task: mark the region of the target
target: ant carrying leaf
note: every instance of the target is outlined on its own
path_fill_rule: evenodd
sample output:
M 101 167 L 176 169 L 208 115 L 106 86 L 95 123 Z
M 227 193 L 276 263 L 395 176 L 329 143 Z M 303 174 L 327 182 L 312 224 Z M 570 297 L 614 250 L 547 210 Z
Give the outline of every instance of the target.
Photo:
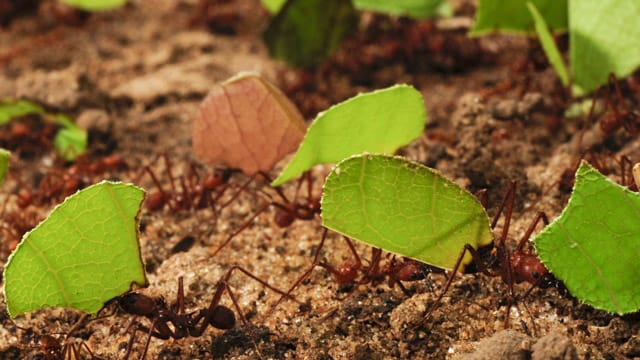
M 183 278 L 179 276 L 176 302 L 170 306 L 161 298 L 152 298 L 140 293 L 132 292 L 119 297 L 115 299 L 122 310 L 130 314 L 144 317 L 151 321 L 149 327 L 136 322 L 132 324 L 131 337 L 124 357 L 128 359 L 131 354 L 136 333 L 139 331 L 147 334 L 147 338 L 141 354 L 140 359 L 144 359 L 148 350 L 149 344 L 152 337 L 163 340 L 202 336 L 209 326 L 222 330 L 232 329 L 236 323 L 236 316 L 230 308 L 220 303 L 225 291 L 231 300 L 236 311 L 247 331 L 251 332 L 249 324 L 241 310 L 236 296 L 229 286 L 229 280 L 235 271 L 239 271 L 273 291 L 287 297 L 293 298 L 282 291 L 274 287 L 240 266 L 232 266 L 218 283 L 210 304 L 206 307 L 186 313 L 185 304 Z M 262 359 L 262 354 L 253 336 L 250 337 L 258 355 Z

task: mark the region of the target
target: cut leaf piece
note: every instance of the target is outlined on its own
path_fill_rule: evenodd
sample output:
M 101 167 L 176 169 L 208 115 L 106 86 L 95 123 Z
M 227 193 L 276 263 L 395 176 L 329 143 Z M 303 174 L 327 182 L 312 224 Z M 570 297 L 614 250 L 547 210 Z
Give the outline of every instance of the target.
M 288 0 L 273 19 L 264 35 L 265 41 L 271 54 L 275 58 L 283 60 L 292 65 L 304 67 L 316 65 L 337 50 L 345 36 L 356 28 L 358 16 L 350 0 Z
M 72 126 L 61 128 L 56 134 L 54 138 L 53 145 L 58 152 L 65 160 L 70 161 L 74 160 L 78 155 L 83 153 L 86 149 L 88 144 L 88 136 L 87 132 L 73 125 Z M 56 117 L 63 117 L 65 116 L 59 115 Z
M 548 27 L 544 18 L 532 2 L 528 0 L 527 6 L 534 20 L 535 29 L 545 53 L 550 63 L 556 72 L 564 86 L 569 86 L 569 76 L 565 65 L 559 50 L 556 45 L 552 35 Z
M 447 13 L 452 10 L 447 1 L 443 0 L 354 0 L 354 6 L 360 10 L 370 10 L 391 15 L 406 15 L 417 18 L 425 18 L 432 17 L 443 12 L 443 11 Z
M 632 73 L 640 64 L 640 47 L 637 42 L 640 37 L 640 3 L 636 1 L 616 0 L 602 0 L 600 1 L 569 1 L 570 54 L 571 69 L 577 92 L 590 92 L 606 82 L 611 71 L 619 78 L 625 77 Z
M 25 100 L 16 100 L 7 99 L 0 101 L 0 125 L 4 125 L 13 119 L 19 117 L 30 114 L 43 114 L 45 113 L 44 109 L 40 106 L 32 102 Z
M 475 25 L 469 34 L 474 36 L 483 34 L 494 31 L 510 31 L 518 33 L 532 33 L 534 30 L 534 21 L 527 8 L 526 3 L 530 2 L 537 8 L 547 24 L 552 31 L 557 30 L 567 29 L 568 25 L 568 17 L 567 13 L 568 9 L 567 0 L 512 0 L 508 1 L 496 0 L 480 0 L 476 16 Z
M 426 112 L 422 96 L 416 89 L 407 85 L 395 85 L 388 88 L 358 95 L 320 113 L 309 127 L 303 141 L 294 156 L 279 176 L 271 185 L 277 186 L 297 176 L 317 164 L 337 162 L 349 156 L 365 152 L 390 154 L 420 136 L 425 126 Z
M 193 145 L 194 153 L 203 160 L 214 163 L 221 163 L 241 170 L 248 175 L 252 175 L 259 171 L 269 172 L 277 162 L 297 147 L 304 135 L 305 127 L 303 118 L 298 109 L 277 87 L 253 73 L 241 73 L 215 87 L 203 101 L 200 106 L 200 113 L 193 126 Z
M 10 154 L 10 152 L 4 149 L 0 149 L 0 186 L 4 181 L 4 179 L 6 174 L 8 170 Z
M 89 11 L 104 11 L 116 8 L 125 4 L 127 0 L 60 0 L 70 6 L 84 10 Z
M 585 303 L 599 309 L 618 314 L 625 314 L 640 310 L 640 268 L 637 263 L 640 256 L 640 195 L 612 182 L 583 160 L 576 174 L 575 186 L 568 204 L 560 216 L 535 237 L 534 241 L 536 250 L 540 258 L 550 272 L 563 282 L 572 294 Z
M 352 157 L 337 164 L 326 180 L 321 202 L 323 225 L 347 236 L 396 254 L 415 259 L 445 269 L 452 269 L 465 243 L 477 248 L 492 243 L 492 233 L 488 217 L 484 209 L 474 196 L 436 171 L 414 162 L 398 157 L 365 154 Z M 472 259 L 468 253 L 462 262 L 467 265 Z
M 78 192 L 69 197 L 52 211 L 49 217 L 32 230 L 25 234 L 21 242 L 9 258 L 4 271 L 4 289 L 8 312 L 13 317 L 23 313 L 47 307 L 71 307 L 93 314 L 97 313 L 105 302 L 129 290 L 133 282 L 143 286 L 147 284 L 138 241 L 137 217 L 144 194 L 144 190 L 129 184 L 104 181 Z
M 272 14 L 276 13 L 281 9 L 284 4 L 286 0 L 261 0 L 261 2 L 266 9 Z

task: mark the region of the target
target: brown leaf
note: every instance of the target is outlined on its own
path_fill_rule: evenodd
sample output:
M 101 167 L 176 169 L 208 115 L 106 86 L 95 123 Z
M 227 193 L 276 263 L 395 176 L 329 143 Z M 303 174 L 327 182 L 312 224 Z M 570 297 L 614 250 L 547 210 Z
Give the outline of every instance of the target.
M 277 162 L 287 154 L 295 150 L 302 139 L 306 129 L 302 115 L 292 102 L 275 86 L 254 73 L 241 73 L 215 87 L 201 103 L 199 116 L 193 125 L 193 146 L 196 156 L 211 163 L 221 163 L 241 170 L 248 175 L 252 175 L 259 171 L 269 172 Z

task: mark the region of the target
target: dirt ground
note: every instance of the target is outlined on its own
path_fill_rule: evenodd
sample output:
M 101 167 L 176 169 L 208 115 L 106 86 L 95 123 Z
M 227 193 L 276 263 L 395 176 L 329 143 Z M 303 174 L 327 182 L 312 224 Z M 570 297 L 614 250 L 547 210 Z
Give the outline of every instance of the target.
M 168 189 L 169 176 L 160 155 L 167 154 L 175 177 L 183 176 L 193 163 L 202 174 L 214 168 L 197 162 L 191 154 L 191 126 L 202 98 L 214 84 L 244 70 L 254 70 L 281 86 L 310 120 L 320 110 L 360 92 L 408 82 L 422 92 L 429 114 L 423 137 L 400 151 L 402 155 L 436 168 L 472 191 L 488 188 L 490 213 L 494 213 L 511 179 L 518 181 L 517 203 L 508 239 L 519 240 L 538 210 L 553 218 L 559 214 L 570 194 L 558 184 L 564 171 L 573 169 L 582 156 L 602 164 L 616 181 L 621 181 L 619 155 L 640 160 L 638 140 L 623 129 L 607 135 L 583 116 L 571 119 L 561 116 L 570 105 L 535 41 L 507 35 L 470 39 L 464 35 L 474 8 L 466 2 L 457 3 L 455 20 L 422 22 L 364 14 L 359 29 L 335 56 L 312 71 L 297 71 L 270 59 L 260 36 L 269 18 L 256 1 L 220 2 L 209 26 L 203 22 L 196 0 L 133 1 L 121 9 L 76 20 L 68 13 L 55 16 L 49 8 L 27 11 L 0 30 L 0 98 L 21 97 L 44 103 L 49 109 L 70 114 L 91 133 L 90 150 L 83 163 L 94 163 L 113 153 L 125 157 L 128 168 L 91 175 L 91 183 L 107 178 L 137 183 L 150 191 L 158 190 L 143 168 L 148 165 Z M 150 339 L 148 358 L 305 359 L 498 359 L 613 359 L 640 358 L 640 319 L 637 314 L 616 316 L 592 309 L 554 288 L 536 290 L 508 311 L 509 290 L 499 277 L 460 274 L 438 310 L 424 323 L 423 317 L 442 287 L 446 277 L 434 273 L 426 280 L 406 284 L 413 296 L 386 285 L 341 286 L 323 269 L 316 269 L 293 294 L 298 302 L 288 300 L 271 309 L 280 296 L 238 272 L 229 280 L 240 308 L 251 324 L 247 329 L 239 320 L 233 330 L 208 329 L 200 337 L 175 340 Z M 252 216 L 275 193 L 258 180 L 222 210 L 144 210 L 140 215 L 141 247 L 150 285 L 142 293 L 174 302 L 178 277 L 184 277 L 187 311 L 208 307 L 218 282 L 231 266 L 240 265 L 279 289 L 286 289 L 309 267 L 323 231 L 319 217 L 280 228 L 275 225 L 271 207 L 213 257 L 218 245 Z M 50 147 L 34 139 L 34 148 L 15 143 L 9 178 L 0 190 L 4 203 L 0 267 L 22 234 L 46 215 L 58 200 L 19 208 L 17 194 L 22 190 L 32 191 L 46 174 L 67 172 Z M 38 332 L 62 337 L 83 315 L 70 310 L 46 309 L 10 320 L 2 297 L 0 309 L 0 359 L 45 358 L 35 339 Z M 85 342 L 97 358 L 123 358 L 130 335 L 125 331 L 132 317 L 111 304 L 100 313 L 106 316 L 79 324 L 66 342 Z M 352 257 L 339 236 L 331 234 L 321 256 L 335 266 Z M 314 168 L 314 190 L 318 195 L 329 166 Z M 138 333 L 132 358 L 138 358 L 147 336 Z M 235 189 L 248 178 L 235 172 L 229 182 Z M 187 237 L 196 241 L 183 252 L 173 247 Z M 10 124 L 0 130 L 4 142 L 10 143 Z M 368 260 L 370 249 L 358 244 L 359 255 Z M 516 285 L 516 294 L 523 295 L 529 286 Z M 294 192 L 295 182 L 284 187 L 289 196 Z M 43 125 L 31 122 L 29 126 L 38 131 Z M 227 295 L 222 303 L 234 308 Z

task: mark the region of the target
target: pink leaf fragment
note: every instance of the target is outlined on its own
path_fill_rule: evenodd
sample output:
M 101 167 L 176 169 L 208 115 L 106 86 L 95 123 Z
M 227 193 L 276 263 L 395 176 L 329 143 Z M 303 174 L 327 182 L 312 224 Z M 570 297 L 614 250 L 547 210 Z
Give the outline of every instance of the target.
M 193 126 L 193 148 L 196 156 L 205 161 L 240 169 L 247 175 L 252 175 L 260 171 L 269 172 L 279 160 L 296 149 L 303 137 L 306 129 L 302 115 L 293 103 L 274 85 L 254 73 L 240 73 L 215 87 L 202 102 L 200 106 L 200 113 Z

